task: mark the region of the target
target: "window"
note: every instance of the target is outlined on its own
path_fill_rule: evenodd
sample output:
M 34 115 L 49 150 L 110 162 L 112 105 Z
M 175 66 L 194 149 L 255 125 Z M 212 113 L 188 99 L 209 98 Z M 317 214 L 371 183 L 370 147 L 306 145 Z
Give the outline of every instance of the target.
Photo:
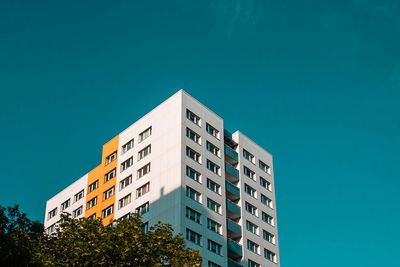
M 116 173 L 116 169 L 114 169 L 112 170 L 106 174 L 105 175 L 105 182 L 106 182 L 110 180 L 115 177 Z
M 247 159 L 249 161 L 253 163 L 255 163 L 255 160 L 254 155 L 247 151 L 248 150 L 243 149 L 243 157 Z
M 48 227 L 47 230 L 47 234 L 49 234 L 49 235 L 53 233 L 53 231 L 54 233 L 56 229 L 56 225 L 54 222 L 54 224 Z
M 247 246 L 248 250 L 249 250 L 257 254 L 259 254 L 259 245 L 250 240 L 247 240 Z
M 149 210 L 149 202 L 147 202 L 137 208 L 136 209 L 136 213 L 142 216 L 142 215 L 146 214 Z
M 57 208 L 55 208 L 49 212 L 48 213 L 48 220 L 54 217 L 57 213 Z
M 137 175 L 138 179 L 142 178 L 142 177 L 150 172 L 150 163 L 148 163 L 137 171 Z
M 199 126 L 201 125 L 200 122 L 200 117 L 194 114 L 194 113 L 187 109 L 186 112 L 186 117 L 191 121 L 197 125 Z
M 207 141 L 206 143 L 206 147 L 209 152 L 210 150 L 210 152 L 218 157 L 220 157 L 220 149 L 216 147 L 216 146 Z
M 118 204 L 118 208 L 120 209 L 124 207 L 130 203 L 131 203 L 131 194 L 128 194 L 128 195 L 119 200 Z
M 264 249 L 264 257 L 268 260 L 272 262 L 276 262 L 276 254 L 266 249 Z
M 190 158 L 199 163 L 201 163 L 201 155 L 199 153 L 188 147 L 186 147 L 186 155 Z
M 191 220 L 197 223 L 201 224 L 201 214 L 198 212 L 188 207 L 186 207 L 186 217 Z
M 263 238 L 267 241 L 273 244 L 275 244 L 275 240 L 274 235 L 264 230 L 263 231 Z
M 251 196 L 255 198 L 257 198 L 256 191 L 255 189 L 246 184 L 245 183 L 244 188 L 245 192 Z
M 122 154 L 123 154 L 128 151 L 132 148 L 133 148 L 134 144 L 134 139 L 132 139 L 126 143 L 122 146 Z
M 139 143 L 146 139 L 147 138 L 152 134 L 152 127 L 147 128 L 146 130 L 139 134 Z
M 120 181 L 119 188 L 119 190 L 122 190 L 123 189 L 132 183 L 132 175 L 129 175 L 129 176 Z
M 89 209 L 96 205 L 97 203 L 97 197 L 95 197 L 93 198 L 87 202 L 87 209 Z
M 186 196 L 200 203 L 201 203 L 201 194 L 190 187 L 187 186 L 186 189 Z
M 110 188 L 103 193 L 103 199 L 105 200 L 114 195 L 115 189 L 114 185 L 113 187 Z
M 142 232 L 145 233 L 147 233 L 149 230 L 149 226 L 148 222 L 144 223 L 143 222 L 141 229 L 142 227 Z
M 270 183 L 266 180 L 264 178 L 260 177 L 260 185 L 267 189 L 267 190 L 272 191 L 272 187 L 271 183 Z
M 127 219 L 131 217 L 131 213 L 129 212 L 123 216 L 118 219 L 121 220 Z
M 260 267 L 260 264 L 257 263 L 251 260 L 249 260 L 248 263 L 248 267 Z
M 117 151 L 114 152 L 108 156 L 106 158 L 106 165 L 110 163 L 116 159 L 117 157 Z
M 218 194 L 221 194 L 221 189 L 220 185 L 219 185 L 213 181 L 207 178 L 207 188 L 214 192 Z
M 222 255 L 222 245 L 219 244 L 209 239 L 208 240 L 208 250 L 219 255 Z
M 246 221 L 246 229 L 254 234 L 258 235 L 258 226 L 249 221 Z
M 125 170 L 131 166 L 132 166 L 133 162 L 133 157 L 130 157 L 130 158 L 126 160 L 122 163 L 121 164 L 121 172 Z
M 251 170 L 245 166 L 244 167 L 244 174 L 250 178 L 254 180 L 255 180 L 255 173 Z
M 272 200 L 265 196 L 266 195 L 261 194 L 261 201 L 262 203 L 270 208 L 273 208 L 272 201 Z
M 208 267 L 222 267 L 222 266 L 210 261 L 208 261 Z
M 200 135 L 199 135 L 190 129 L 188 128 L 186 128 L 186 136 L 190 139 L 199 144 L 201 144 L 201 140 Z
M 221 205 L 212 200 L 208 198 L 207 201 L 207 207 L 215 212 L 220 214 L 221 212 Z
M 96 181 L 90 184 L 88 189 L 89 193 L 98 188 L 99 182 L 97 179 Z
M 70 202 L 71 202 L 69 198 L 68 200 L 67 200 L 61 204 L 61 211 L 62 211 L 69 207 L 70 206 Z
M 186 231 L 186 238 L 187 240 L 192 242 L 198 245 L 201 245 L 201 235 L 187 228 Z
M 219 139 L 219 131 L 213 127 L 209 124 L 207 122 L 206 127 L 206 131 L 210 134 L 218 139 Z
M 186 167 L 186 175 L 196 181 L 200 183 L 201 183 L 201 174 L 193 169 L 187 166 Z
M 80 207 L 73 211 L 73 218 L 77 218 L 78 216 L 82 215 L 83 211 L 83 206 L 80 206 Z
M 74 202 L 75 202 L 83 198 L 84 196 L 84 190 L 80 191 L 79 193 L 75 194 L 74 198 Z
M 262 212 L 262 220 L 267 223 L 271 225 L 272 226 L 274 225 L 274 221 L 273 217 L 269 215 L 264 212 Z
M 258 212 L 256 207 L 247 202 L 245 202 L 245 207 L 246 211 L 247 211 L 253 215 L 258 216 L 257 212 L 258 214 Z
M 96 213 L 93 214 L 89 216 L 88 215 L 88 219 L 96 219 Z
M 108 207 L 102 211 L 102 218 L 105 218 L 113 213 L 114 207 L 114 205 L 112 205 Z
M 146 183 L 146 184 L 142 186 L 136 190 L 136 198 L 138 198 L 142 196 L 148 192 L 149 192 L 149 183 Z
M 142 150 L 138 152 L 138 161 L 142 159 L 151 153 L 151 145 L 149 145 L 143 149 Z
M 220 175 L 220 167 L 214 163 L 210 161 L 207 158 L 207 168 L 212 172 L 218 175 Z
M 271 174 L 271 171 L 269 166 L 263 162 L 261 161 L 259 161 L 259 165 L 260 169 L 269 174 Z
M 221 224 L 218 223 L 208 218 L 207 219 L 207 228 L 210 230 L 219 234 L 221 234 Z

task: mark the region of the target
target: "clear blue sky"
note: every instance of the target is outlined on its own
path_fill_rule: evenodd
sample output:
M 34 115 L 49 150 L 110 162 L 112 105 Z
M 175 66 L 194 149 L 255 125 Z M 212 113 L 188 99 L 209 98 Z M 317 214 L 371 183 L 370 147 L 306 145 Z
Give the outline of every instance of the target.
M 281 260 L 283 267 L 399 266 L 400 214 L 400 170 L 400 4 L 398 0 L 272 1 L 268 0 L 92 1 L 25 1 L 3 0 L 0 4 L 0 97 L 1 205 L 19 204 L 30 217 L 43 221 L 46 200 L 100 163 L 102 145 L 182 87 L 226 120 L 226 127 L 232 131 L 239 129 L 274 155 Z

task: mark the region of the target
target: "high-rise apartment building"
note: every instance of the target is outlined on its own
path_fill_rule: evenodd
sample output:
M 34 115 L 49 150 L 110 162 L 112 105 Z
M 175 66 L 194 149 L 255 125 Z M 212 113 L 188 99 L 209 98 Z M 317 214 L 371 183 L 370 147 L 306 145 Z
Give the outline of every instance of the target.
M 180 90 L 172 96 L 103 146 L 101 164 L 56 195 L 47 201 L 44 225 L 49 233 L 53 232 L 61 212 L 69 212 L 74 218 L 89 217 L 100 217 L 106 226 L 115 220 L 136 212 L 142 215 L 143 222 L 148 226 L 160 221 L 172 224 L 175 231 L 183 233 L 187 241 L 187 246 L 199 250 L 203 258 L 203 264 L 210 267 L 225 266 L 280 266 L 275 202 L 274 175 L 271 155 L 239 131 L 232 134 L 225 130 L 223 119 L 214 113 L 184 91 Z

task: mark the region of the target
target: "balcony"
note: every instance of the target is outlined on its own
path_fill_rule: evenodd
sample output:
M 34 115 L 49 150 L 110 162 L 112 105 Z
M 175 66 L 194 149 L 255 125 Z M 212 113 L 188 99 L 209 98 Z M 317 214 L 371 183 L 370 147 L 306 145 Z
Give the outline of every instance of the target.
M 239 199 L 240 199 L 240 190 L 239 188 L 228 181 L 226 179 L 225 183 L 226 187 L 226 195 L 229 200 L 235 201 Z
M 237 219 L 241 217 L 241 211 L 240 207 L 236 204 L 229 200 L 226 200 L 226 208 L 227 216 L 229 219 L 233 219 L 233 220 Z
M 237 223 L 229 219 L 227 219 L 227 233 L 229 238 L 234 239 L 240 238 L 242 235 L 242 230 L 241 226 L 237 224 Z
M 227 240 L 228 250 L 228 257 L 232 259 L 236 260 L 242 257 L 242 246 L 234 241 L 228 238 Z
M 225 167 L 226 177 L 230 182 L 234 182 L 234 183 L 239 181 L 239 172 L 236 168 L 229 164 L 230 163 L 225 162 Z
M 230 259 L 228 259 L 228 267 L 243 267 L 242 264 L 237 262 Z
M 224 147 L 225 157 L 225 159 L 230 165 L 238 163 L 238 153 L 230 147 L 229 146 L 225 144 Z
M 224 129 L 224 141 L 225 143 L 230 145 L 232 147 L 236 147 L 237 145 L 237 144 L 234 140 L 233 142 L 232 135 L 229 131 L 228 131 Z

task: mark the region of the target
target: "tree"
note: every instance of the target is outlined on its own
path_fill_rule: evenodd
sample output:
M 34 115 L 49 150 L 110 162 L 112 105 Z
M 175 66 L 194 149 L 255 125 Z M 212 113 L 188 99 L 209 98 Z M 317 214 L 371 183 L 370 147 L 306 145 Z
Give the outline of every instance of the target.
M 66 214 L 62 214 L 60 223 L 55 233 L 49 236 L 43 235 L 40 239 L 35 251 L 34 262 L 43 266 L 156 266 L 201 266 L 201 258 L 199 251 L 186 248 L 184 239 L 181 234 L 174 236 L 173 230 L 169 224 L 159 223 L 150 228 L 147 232 L 143 231 L 143 223 L 140 217 L 135 214 L 125 219 L 115 221 L 114 226 L 107 227 L 102 224 L 101 219 L 91 219 L 87 218 L 77 219 L 72 219 Z
M 32 254 L 37 242 L 43 233 L 43 225 L 37 221 L 32 221 L 28 219 L 25 213 L 21 213 L 18 205 L 11 207 L 4 207 L 0 205 L 0 266 L 28 266 L 32 259 Z

